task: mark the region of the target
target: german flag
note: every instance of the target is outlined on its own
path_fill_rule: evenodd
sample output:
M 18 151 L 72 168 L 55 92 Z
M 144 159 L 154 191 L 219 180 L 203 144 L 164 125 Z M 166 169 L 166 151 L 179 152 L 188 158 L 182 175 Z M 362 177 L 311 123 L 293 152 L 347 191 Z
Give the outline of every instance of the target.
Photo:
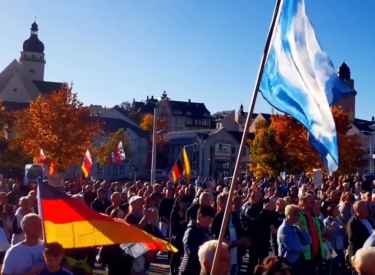
M 177 253 L 177 249 L 167 242 L 163 240 L 156 238 L 136 227 L 128 224 L 121 220 L 112 218 L 98 213 L 82 202 L 72 198 L 47 183 L 42 183 L 38 185 L 38 194 L 40 214 L 43 221 L 45 239 L 47 243 L 58 242 L 65 248 L 78 248 L 116 244 L 134 244 L 139 243 L 144 246 L 147 250 L 165 250 Z
M 189 183 L 191 176 L 191 168 L 190 161 L 186 148 L 184 147 L 182 151 L 183 161 L 183 174 L 187 182 L 188 183 Z
M 177 183 L 180 178 L 182 177 L 183 173 L 183 169 L 180 158 L 178 158 L 178 159 L 174 165 L 172 169 L 172 174 L 173 182 L 176 183 Z

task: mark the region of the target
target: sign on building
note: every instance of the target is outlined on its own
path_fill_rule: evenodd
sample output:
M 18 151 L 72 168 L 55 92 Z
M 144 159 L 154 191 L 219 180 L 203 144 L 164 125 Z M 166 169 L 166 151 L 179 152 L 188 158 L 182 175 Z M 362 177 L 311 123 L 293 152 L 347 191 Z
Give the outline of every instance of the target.
M 64 173 L 58 173 L 60 174 L 49 175 L 48 178 L 48 184 L 55 187 L 62 187 L 64 185 L 65 175 Z
M 219 143 L 215 143 L 214 150 L 214 154 L 215 158 L 230 158 L 231 156 L 231 145 L 229 144 Z

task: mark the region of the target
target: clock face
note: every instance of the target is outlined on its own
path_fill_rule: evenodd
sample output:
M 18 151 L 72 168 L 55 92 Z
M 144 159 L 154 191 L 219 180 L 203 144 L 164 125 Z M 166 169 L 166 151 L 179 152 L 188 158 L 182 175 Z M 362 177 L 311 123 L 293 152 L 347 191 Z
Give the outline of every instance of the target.
M 133 263 L 133 270 L 136 272 L 140 272 L 144 270 L 145 264 L 145 260 L 143 256 L 139 256 L 141 257 L 136 258 Z

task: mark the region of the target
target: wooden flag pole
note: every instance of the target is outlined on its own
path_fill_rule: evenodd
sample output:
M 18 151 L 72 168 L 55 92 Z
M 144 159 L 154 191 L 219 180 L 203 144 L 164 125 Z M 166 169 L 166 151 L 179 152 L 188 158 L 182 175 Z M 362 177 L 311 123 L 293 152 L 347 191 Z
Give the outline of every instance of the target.
M 269 30 L 266 42 L 264 48 L 263 54 L 259 68 L 257 77 L 253 92 L 245 125 L 242 138 L 240 145 L 236 163 L 235 166 L 231 184 L 228 198 L 225 210 L 221 228 L 218 240 L 219 244 L 216 249 L 213 262 L 212 268 L 210 274 L 218 274 L 217 269 L 220 256 L 221 243 L 223 242 L 224 236 L 228 222 L 229 215 L 232 211 L 232 203 L 234 191 L 237 186 L 236 180 L 238 175 L 244 148 L 247 141 L 248 132 L 253 114 L 258 93 L 262 76 L 269 52 L 271 43 L 273 36 L 276 23 L 280 15 L 280 11 L 284 0 L 277 0 L 274 11 Z

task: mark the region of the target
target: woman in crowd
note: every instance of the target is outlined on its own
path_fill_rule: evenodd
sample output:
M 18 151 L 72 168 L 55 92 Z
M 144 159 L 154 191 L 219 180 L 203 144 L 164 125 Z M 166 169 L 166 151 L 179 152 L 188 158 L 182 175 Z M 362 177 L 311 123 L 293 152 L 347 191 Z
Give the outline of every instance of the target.
M 13 236 L 12 234 L 11 244 L 14 245 L 24 240 L 25 236 L 22 230 L 21 225 L 21 221 L 23 217 L 27 214 L 32 213 L 34 213 L 31 207 L 30 206 L 30 201 L 28 197 L 24 196 L 19 199 L 19 208 L 16 210 L 15 215 L 13 218 L 12 225 L 12 230 Z
M 269 256 L 264 260 L 262 264 L 256 266 L 254 273 L 254 275 L 290 275 L 290 268 L 286 261 L 282 258 L 277 256 Z

